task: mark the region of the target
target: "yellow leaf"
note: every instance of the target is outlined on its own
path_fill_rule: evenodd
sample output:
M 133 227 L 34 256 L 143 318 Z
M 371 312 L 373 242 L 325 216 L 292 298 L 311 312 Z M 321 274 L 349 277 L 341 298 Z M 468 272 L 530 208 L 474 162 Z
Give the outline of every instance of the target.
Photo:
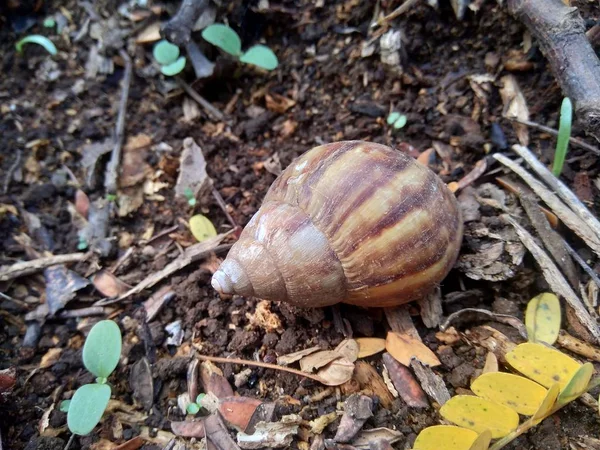
M 532 299 L 528 304 L 525 319 L 529 342 L 544 342 L 550 345 L 554 344 L 559 334 L 561 322 L 561 312 L 559 299 L 552 293 L 542 293 Z
M 488 430 L 486 430 L 480 434 L 479 435 L 475 441 L 468 450 L 487 450 L 489 447 L 491 442 L 492 436 L 491 432 Z
M 537 383 L 528 379 L 514 374 L 499 372 L 491 372 L 482 375 L 475 380 L 471 386 L 471 390 L 478 396 L 494 402 L 502 404 L 523 415 L 533 415 L 538 409 L 540 405 L 546 396 L 547 390 Z
M 588 362 L 581 366 L 579 369 L 568 382 L 558 397 L 557 402 L 559 405 L 563 405 L 575 399 L 584 393 L 587 389 L 594 370 L 592 363 Z
M 556 403 L 557 398 L 560 392 L 560 387 L 558 383 L 556 383 L 550 387 L 543 401 L 540 405 L 538 409 L 531 419 L 532 423 L 537 424 L 543 420 L 551 411 Z
M 478 433 L 482 433 L 486 430 L 490 431 L 493 439 L 503 437 L 507 435 L 517 427 L 519 423 L 519 416 L 515 411 L 505 406 L 480 397 L 468 395 L 459 395 L 452 398 L 444 404 L 440 410 L 440 413 L 445 419 L 458 425 L 472 430 Z
M 524 375 L 547 388 L 551 387 L 555 383 L 559 383 L 562 390 L 581 366 L 578 362 L 561 352 L 557 350 L 538 343 L 523 343 L 514 348 L 512 351 L 506 354 L 506 360 L 511 366 Z
M 476 440 L 478 436 L 476 432 L 465 428 L 448 425 L 439 425 L 426 428 L 421 431 L 417 437 L 413 446 L 413 450 L 440 450 L 440 443 L 443 443 L 444 450 L 470 450 L 473 444 Z
M 195 239 L 200 242 L 209 238 L 217 235 L 216 229 L 210 220 L 206 217 L 200 214 L 191 217 L 189 222 L 190 230 Z
M 386 349 L 386 343 L 385 339 L 379 338 L 357 338 L 355 339 L 359 346 L 358 358 L 364 358 L 378 353 Z
M 425 364 L 429 366 L 437 366 L 442 364 L 433 352 L 419 340 L 407 335 L 394 332 L 388 332 L 386 340 L 386 350 L 399 362 L 408 367 L 413 357 Z

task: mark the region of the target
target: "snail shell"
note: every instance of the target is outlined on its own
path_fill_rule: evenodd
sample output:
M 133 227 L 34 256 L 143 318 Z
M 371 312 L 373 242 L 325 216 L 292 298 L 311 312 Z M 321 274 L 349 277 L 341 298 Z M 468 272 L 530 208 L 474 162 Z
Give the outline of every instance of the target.
M 456 261 L 462 240 L 463 224 L 459 207 L 453 194 L 436 174 L 409 156 L 382 145 L 359 141 L 343 141 L 315 147 L 297 158 L 274 182 L 268 191 L 261 207 L 249 222 L 212 279 L 212 286 L 218 293 L 258 297 L 262 299 L 287 302 L 300 307 L 320 307 L 341 302 L 370 307 L 384 307 L 402 304 L 426 295 L 444 279 Z

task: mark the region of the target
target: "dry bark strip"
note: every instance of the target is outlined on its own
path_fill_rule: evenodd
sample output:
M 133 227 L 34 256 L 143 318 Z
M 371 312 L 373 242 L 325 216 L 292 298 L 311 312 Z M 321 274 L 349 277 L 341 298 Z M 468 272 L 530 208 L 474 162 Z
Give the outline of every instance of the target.
M 48 257 L 44 257 L 29 261 L 19 262 L 9 266 L 0 267 L 0 281 L 5 281 L 31 274 L 51 266 L 56 265 L 82 261 L 86 259 L 89 255 L 88 253 L 73 253 L 71 254 L 57 255 Z
M 595 339 L 598 344 L 600 341 L 600 330 L 597 325 L 596 320 L 592 317 L 574 291 L 572 290 L 567 281 L 558 268 L 551 259 L 545 252 L 535 241 L 531 235 L 509 215 L 504 214 L 500 216 L 507 222 L 511 224 L 524 245 L 532 254 L 540 266 L 545 279 L 556 294 L 562 296 L 571 307 L 579 320 Z
M 165 38 L 172 43 L 179 46 L 185 46 L 190 40 L 190 36 L 193 28 L 197 20 L 205 9 L 209 6 L 209 0 L 183 0 L 177 13 L 166 23 L 162 27 L 162 33 Z
M 538 40 L 542 51 L 548 60 L 550 67 L 563 91 L 574 103 L 577 118 L 589 133 L 600 140 L 600 62 L 585 33 L 585 24 L 576 7 L 568 7 L 560 0 L 508 0 L 509 11 L 525 24 L 530 31 Z

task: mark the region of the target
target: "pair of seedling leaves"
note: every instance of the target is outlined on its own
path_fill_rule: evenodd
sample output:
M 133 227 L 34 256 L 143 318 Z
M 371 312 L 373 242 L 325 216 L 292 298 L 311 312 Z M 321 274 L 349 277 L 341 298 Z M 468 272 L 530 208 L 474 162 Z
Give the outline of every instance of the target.
M 445 450 L 474 450 L 499 449 L 590 389 L 598 384 L 597 379 L 591 380 L 594 368 L 591 363 L 582 364 L 551 346 L 556 341 L 560 329 L 561 315 L 559 300 L 553 293 L 542 293 L 529 302 L 526 314 L 526 325 L 529 342 L 518 345 L 505 356 L 508 364 L 524 376 L 501 372 L 487 372 L 478 377 L 470 386 L 474 395 L 457 395 L 444 404 L 440 410 L 441 416 L 447 421 L 456 425 L 441 425 L 425 428 L 416 439 L 413 450 L 437 450 L 443 441 Z M 529 418 L 520 424 L 519 414 Z M 498 439 L 493 445 L 490 441 Z
M 274 70 L 278 65 L 278 59 L 271 49 L 263 45 L 255 45 L 243 53 L 241 49 L 241 40 L 237 33 L 231 28 L 223 24 L 214 24 L 205 28 L 202 33 L 202 37 L 207 41 L 229 54 L 239 59 L 241 62 L 254 65 L 267 70 Z M 186 58 L 180 55 L 180 51 L 177 46 L 165 40 L 161 40 L 154 47 L 153 54 L 154 58 L 161 67 L 161 71 L 164 75 L 173 76 L 181 72 L 185 66 L 186 62 Z
M 90 331 L 84 345 L 82 357 L 85 368 L 97 377 L 95 383 L 86 384 L 77 389 L 71 400 L 63 401 L 60 406 L 61 411 L 67 411 L 67 424 L 70 431 L 78 435 L 85 435 L 92 431 L 99 422 L 108 404 L 111 394 L 111 387 L 107 383 L 107 379 L 116 368 L 121 354 L 122 340 L 120 329 L 114 321 L 108 320 L 103 320 L 94 325 Z

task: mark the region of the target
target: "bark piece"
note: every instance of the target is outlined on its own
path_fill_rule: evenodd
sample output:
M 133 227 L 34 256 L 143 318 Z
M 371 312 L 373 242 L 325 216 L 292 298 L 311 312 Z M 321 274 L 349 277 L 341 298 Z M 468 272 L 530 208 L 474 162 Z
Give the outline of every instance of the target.
M 344 408 L 345 410 L 333 441 L 344 443 L 350 442 L 362 427 L 367 420 L 373 415 L 373 402 L 371 398 L 367 396 L 358 394 L 352 394 L 344 403 Z
M 409 407 L 424 408 L 429 406 L 426 396 L 419 384 L 408 368 L 407 368 L 394 359 L 389 353 L 384 353 L 382 357 L 384 363 L 388 371 L 391 381 L 398 394 Z

